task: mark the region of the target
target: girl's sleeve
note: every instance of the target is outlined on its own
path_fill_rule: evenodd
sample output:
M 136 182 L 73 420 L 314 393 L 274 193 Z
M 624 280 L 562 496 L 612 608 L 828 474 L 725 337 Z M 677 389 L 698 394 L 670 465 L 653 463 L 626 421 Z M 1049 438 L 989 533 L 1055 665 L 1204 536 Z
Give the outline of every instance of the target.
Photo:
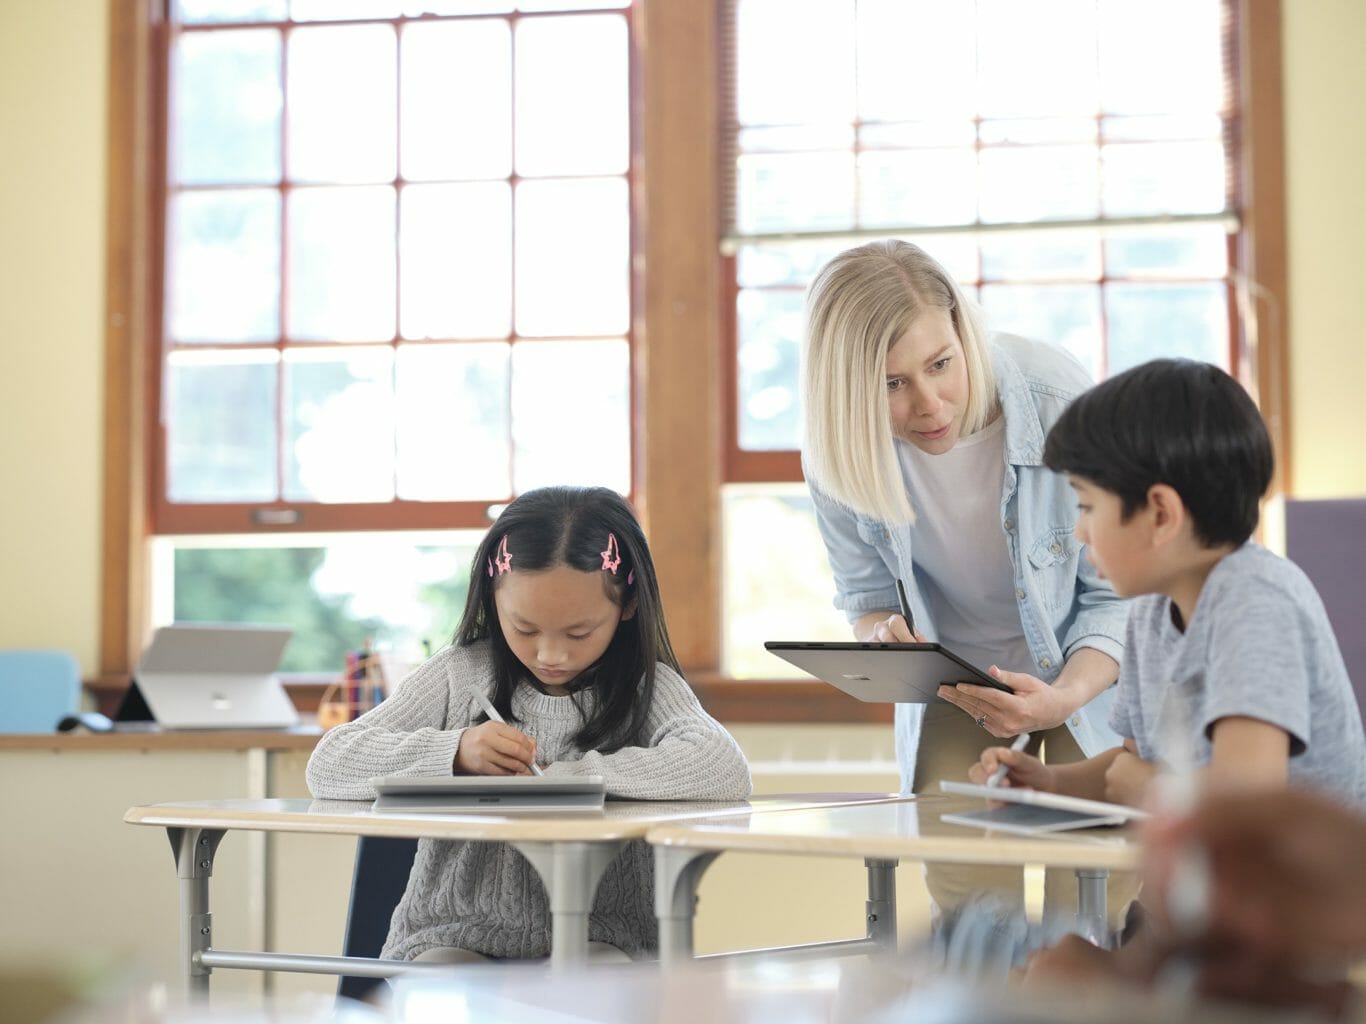
M 471 648 L 452 647 L 438 653 L 405 678 L 384 701 L 357 719 L 324 732 L 308 761 L 305 779 L 314 798 L 343 799 L 374 799 L 370 778 L 391 775 L 434 776 L 453 775 L 453 763 L 463 730 L 474 716 L 454 722 L 448 721 L 452 680 L 489 688 L 482 662 Z
M 658 665 L 654 698 L 646 726 L 649 734 L 648 746 L 626 747 L 609 754 L 589 750 L 580 760 L 553 763 L 545 768 L 545 775 L 601 775 L 605 779 L 609 796 L 629 799 L 678 800 L 743 800 L 749 797 L 752 787 L 748 764 L 736 741 L 722 725 L 707 714 L 686 682 L 669 667 Z

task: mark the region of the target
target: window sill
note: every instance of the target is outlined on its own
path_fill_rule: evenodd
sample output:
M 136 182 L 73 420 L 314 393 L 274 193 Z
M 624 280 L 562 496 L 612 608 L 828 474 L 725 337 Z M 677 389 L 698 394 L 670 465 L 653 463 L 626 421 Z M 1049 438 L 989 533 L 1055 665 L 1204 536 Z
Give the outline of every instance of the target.
M 785 723 L 892 723 L 892 705 L 861 702 L 826 684 L 813 680 L 737 680 L 715 672 L 696 671 L 686 674 L 691 686 L 706 710 L 719 721 L 728 724 Z M 316 713 L 322 696 L 333 682 L 333 676 L 300 676 L 285 679 L 286 689 L 300 713 Z M 129 676 L 114 675 L 86 681 L 85 688 L 94 698 L 99 711 L 112 716 L 129 684 Z

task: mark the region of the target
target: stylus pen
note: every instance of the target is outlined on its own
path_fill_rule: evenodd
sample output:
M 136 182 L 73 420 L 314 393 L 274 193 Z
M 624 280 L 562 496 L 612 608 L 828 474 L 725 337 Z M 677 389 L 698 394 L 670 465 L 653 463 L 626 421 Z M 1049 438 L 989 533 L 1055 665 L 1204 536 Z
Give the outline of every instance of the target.
M 896 587 L 902 615 L 914 642 L 915 632 L 914 620 L 903 582 L 901 578 L 896 578 Z
M 1007 765 L 1001 763 L 988 779 L 986 783 L 987 787 L 996 787 L 1003 781 L 1008 771 Z M 1012 744 L 1010 749 L 1015 752 L 1021 752 L 1030 740 L 1030 733 L 1026 731 L 1019 734 Z
M 490 719 L 502 724 L 507 724 L 494 706 L 483 693 L 477 690 L 471 690 L 474 696 Z M 530 765 L 530 769 L 533 775 L 540 776 L 544 773 L 534 761 Z

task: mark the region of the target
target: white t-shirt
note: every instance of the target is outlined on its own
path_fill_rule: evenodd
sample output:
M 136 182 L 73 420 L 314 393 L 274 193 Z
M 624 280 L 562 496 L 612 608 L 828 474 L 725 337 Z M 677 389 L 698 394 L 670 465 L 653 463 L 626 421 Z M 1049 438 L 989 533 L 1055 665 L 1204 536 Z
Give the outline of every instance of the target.
M 1031 671 L 1032 659 L 1023 632 L 1015 590 L 1014 569 L 1008 553 L 1001 517 L 1004 459 L 1005 419 L 1001 416 L 980 431 L 959 440 L 950 451 L 933 456 L 904 441 L 895 442 L 899 461 L 917 519 L 911 531 L 912 555 L 923 599 L 933 612 L 938 640 L 983 670 L 994 664 L 1011 671 Z

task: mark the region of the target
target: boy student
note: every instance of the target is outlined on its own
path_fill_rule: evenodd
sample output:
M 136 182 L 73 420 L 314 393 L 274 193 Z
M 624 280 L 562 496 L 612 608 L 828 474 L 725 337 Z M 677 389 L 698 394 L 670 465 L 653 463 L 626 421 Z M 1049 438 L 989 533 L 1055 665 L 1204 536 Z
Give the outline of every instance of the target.
M 1050 766 L 1025 753 L 997 747 L 985 751 L 969 776 L 980 783 L 1003 763 L 1011 785 L 1136 805 L 1159 766 L 1201 765 L 1212 788 L 1282 788 L 1288 783 L 1325 792 L 1347 803 L 1366 804 L 1366 746 L 1361 717 L 1334 634 L 1318 594 L 1301 569 L 1249 540 L 1272 472 L 1272 450 L 1260 413 L 1240 385 L 1214 365 L 1170 359 L 1153 361 L 1118 375 L 1077 397 L 1048 434 L 1043 458 L 1050 469 L 1067 474 L 1080 505 L 1076 533 L 1099 572 L 1120 596 L 1140 596 L 1131 608 L 1111 724 L 1125 743 L 1084 761 Z

